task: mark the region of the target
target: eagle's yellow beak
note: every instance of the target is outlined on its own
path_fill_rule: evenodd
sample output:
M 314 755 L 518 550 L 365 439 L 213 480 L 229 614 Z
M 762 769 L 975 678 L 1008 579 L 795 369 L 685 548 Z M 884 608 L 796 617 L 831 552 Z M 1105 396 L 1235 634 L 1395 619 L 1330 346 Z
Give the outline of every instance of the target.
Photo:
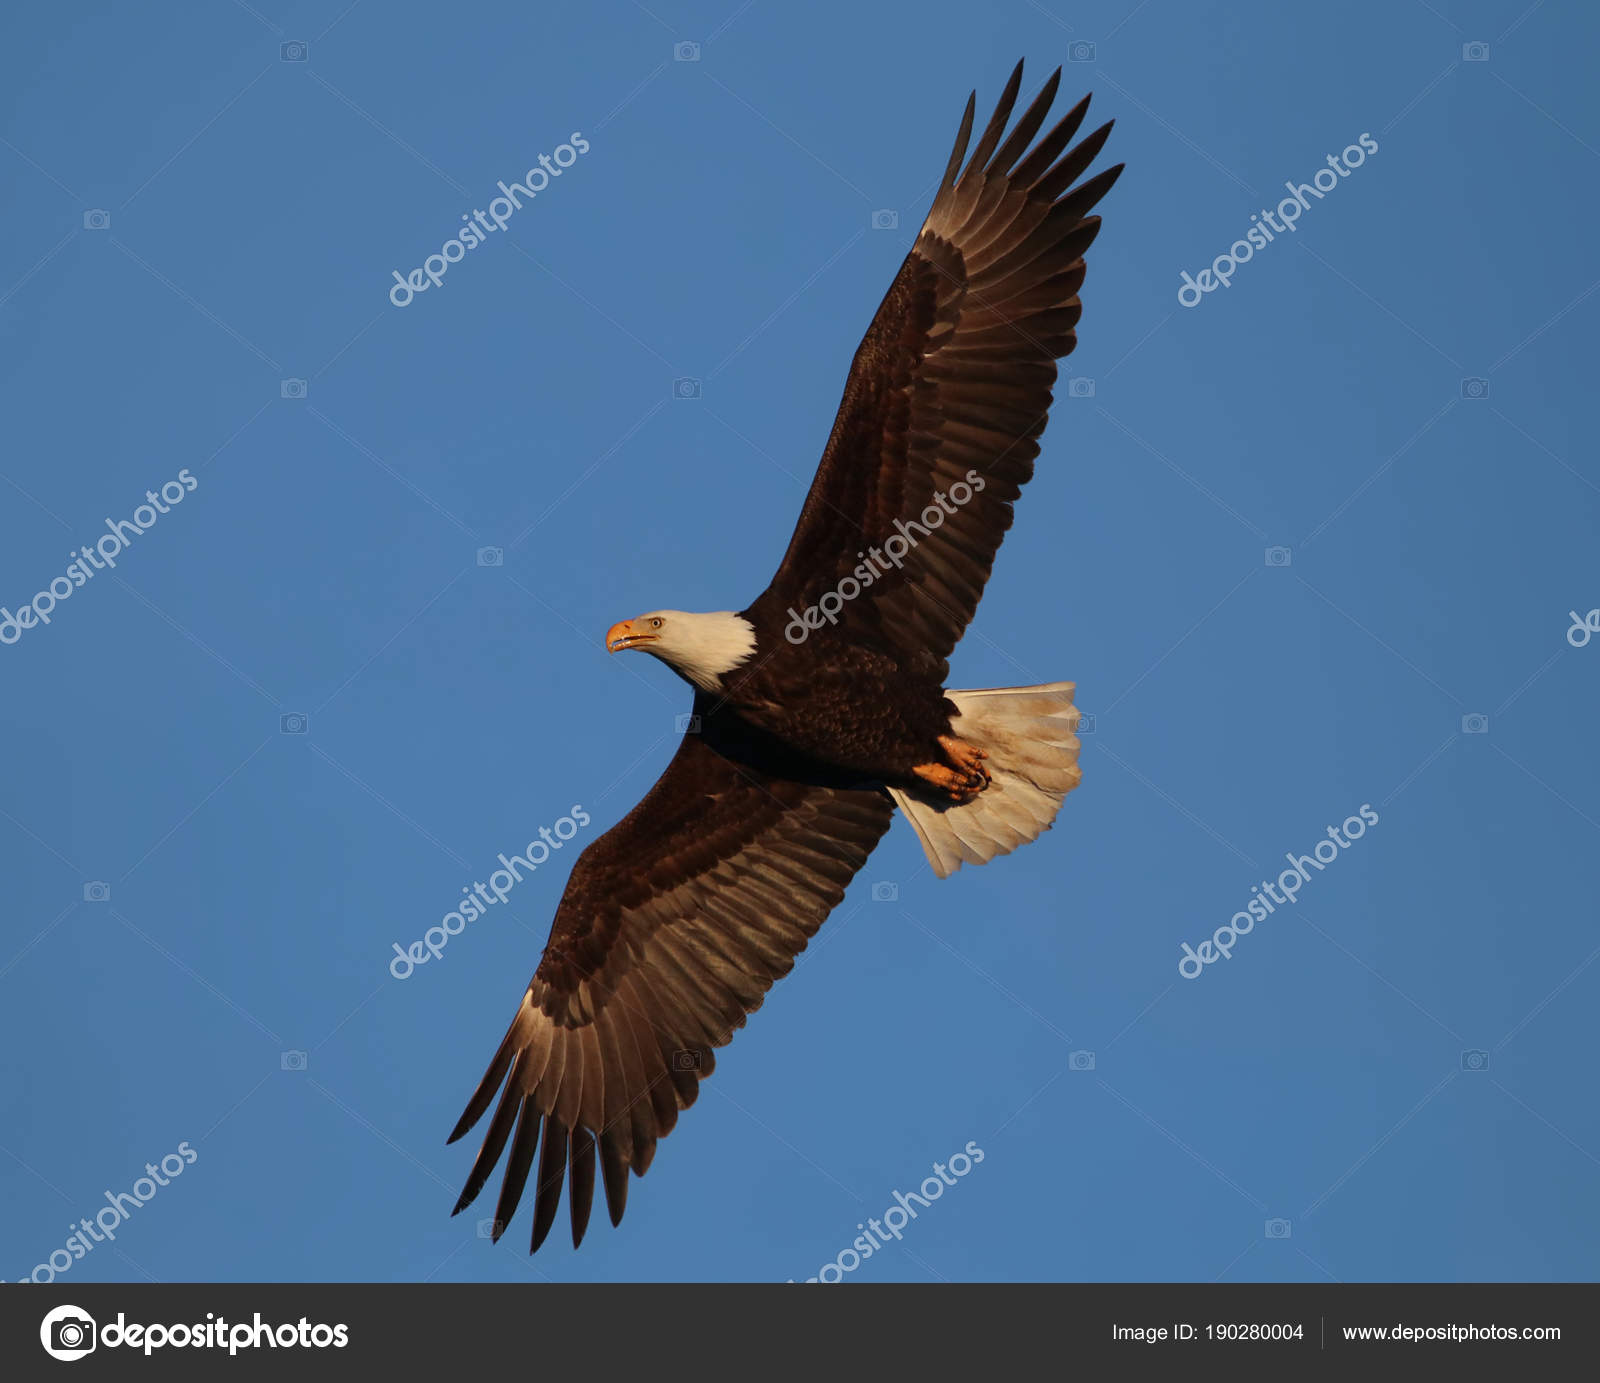
M 608 652 L 613 653 L 640 646 L 657 640 L 659 636 L 643 630 L 638 621 L 624 620 L 613 625 L 607 632 L 605 641 Z

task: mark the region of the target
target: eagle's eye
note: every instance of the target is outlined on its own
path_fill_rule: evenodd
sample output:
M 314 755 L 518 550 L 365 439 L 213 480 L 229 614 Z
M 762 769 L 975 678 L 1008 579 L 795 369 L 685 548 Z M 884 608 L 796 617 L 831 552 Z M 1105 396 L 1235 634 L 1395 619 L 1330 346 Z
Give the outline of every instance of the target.
M 659 629 L 663 622 L 661 618 L 653 618 L 651 622 L 652 628 Z

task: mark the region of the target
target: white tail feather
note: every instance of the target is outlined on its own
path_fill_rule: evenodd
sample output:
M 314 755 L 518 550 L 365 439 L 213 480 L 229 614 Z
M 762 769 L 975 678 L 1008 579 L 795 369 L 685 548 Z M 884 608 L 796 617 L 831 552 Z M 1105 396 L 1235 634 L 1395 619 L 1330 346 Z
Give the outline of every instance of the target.
M 991 783 L 974 801 L 959 805 L 922 796 L 918 792 L 891 788 L 890 793 L 916 831 L 937 877 L 946 878 L 964 863 L 981 864 L 1033 840 L 1050 827 L 1067 793 L 1079 783 L 1077 722 L 1079 713 L 1072 703 L 1075 683 L 1060 682 L 1035 686 L 945 692 L 959 710 L 951 723 L 952 735 L 986 752 Z

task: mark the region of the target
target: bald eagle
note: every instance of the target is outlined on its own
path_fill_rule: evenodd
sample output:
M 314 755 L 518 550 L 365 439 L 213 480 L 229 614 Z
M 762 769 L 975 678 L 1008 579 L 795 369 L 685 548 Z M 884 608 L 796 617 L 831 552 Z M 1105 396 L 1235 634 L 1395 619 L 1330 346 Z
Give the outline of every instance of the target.
M 786 553 L 768 588 L 741 612 L 653 611 L 610 627 L 607 649 L 647 651 L 693 686 L 693 726 L 652 791 L 575 861 L 542 958 L 492 1062 L 449 1139 L 454 1143 L 498 1101 L 455 1211 L 473 1202 L 504 1154 L 507 1160 L 493 1225 L 496 1240 L 514 1214 L 537 1156 L 531 1250 L 546 1240 L 567 1181 L 573 1242 L 580 1244 L 592 1209 L 597 1164 L 613 1225 L 623 1215 L 630 1172 L 641 1177 L 726 1044 L 835 907 L 900 808 L 939 877 L 1006 853 L 1046 831 L 1079 775 L 1073 683 L 967 691 L 946 689 L 947 658 L 973 617 L 1023 484 L 1032 476 L 1060 359 L 1074 349 L 1086 252 L 1101 225 L 1091 211 L 1121 173 L 1121 164 L 1078 182 L 1111 132 L 1109 123 L 1067 150 L 1087 111 L 1087 96 L 1035 143 L 1059 87 L 1059 68 L 1007 135 L 1022 76 L 1019 62 L 969 160 L 975 101 L 971 96 L 931 209 L 856 352 L 831 433 Z

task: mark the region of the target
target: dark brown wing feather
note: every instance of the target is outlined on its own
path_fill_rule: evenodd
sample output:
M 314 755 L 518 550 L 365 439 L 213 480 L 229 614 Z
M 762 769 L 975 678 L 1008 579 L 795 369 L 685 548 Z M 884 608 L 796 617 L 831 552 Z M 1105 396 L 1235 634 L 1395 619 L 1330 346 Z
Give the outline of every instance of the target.
M 1023 157 L 1042 125 L 1059 85 L 1059 68 L 1001 144 L 1022 78 L 1019 62 L 984 133 L 962 169 L 974 117 L 971 99 L 929 216 L 858 348 L 831 435 L 779 572 L 751 611 L 769 621 L 816 602 L 864 559 L 859 555 L 896 534 L 896 520 L 912 523 L 972 470 L 984 488 L 924 536 L 911 529 L 915 543 L 899 569 L 876 581 L 850 609 L 851 636 L 873 635 L 894 649 L 944 661 L 974 614 L 1022 486 L 1031 477 L 1056 379 L 1056 360 L 1074 349 L 1086 250 L 1101 224 L 1089 212 L 1120 174 L 1120 164 L 1069 190 L 1106 141 L 1109 123 L 1063 153 L 1087 113 L 1087 96 Z
M 700 705 L 702 733 L 688 735 L 660 780 L 629 816 L 585 850 L 573 868 L 545 952 L 512 1024 L 449 1141 L 457 1140 L 480 1119 L 503 1090 L 455 1211 L 474 1201 L 510 1144 L 496 1213 L 496 1239 L 515 1213 L 539 1150 L 531 1247 L 538 1249 L 556 1218 L 564 1177 L 570 1175 L 570 1211 L 575 1246 L 588 1223 L 598 1165 L 611 1219 L 621 1221 L 629 1171 L 640 1175 L 714 1066 L 713 1049 L 727 1042 L 819 928 L 888 826 L 893 808 L 883 793 L 836 785 L 761 745 L 707 705 Z

